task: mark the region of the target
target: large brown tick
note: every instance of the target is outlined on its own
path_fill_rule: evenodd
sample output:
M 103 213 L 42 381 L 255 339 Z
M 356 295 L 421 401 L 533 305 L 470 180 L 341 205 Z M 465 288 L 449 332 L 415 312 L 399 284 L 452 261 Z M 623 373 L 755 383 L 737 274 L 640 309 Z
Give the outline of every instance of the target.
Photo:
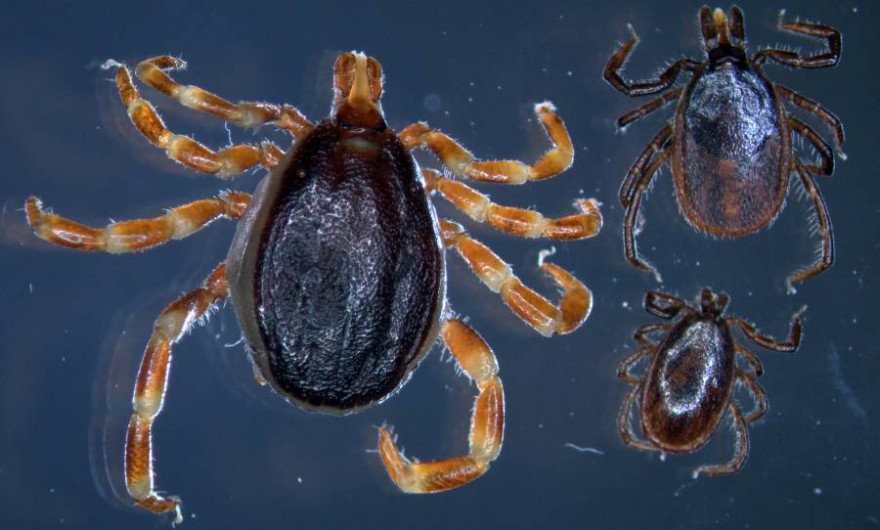
M 286 153 L 270 143 L 231 146 L 216 152 L 185 136 L 170 133 L 151 104 L 140 97 L 126 66 L 110 60 L 121 97 L 137 130 L 172 159 L 195 170 L 227 179 L 257 165 L 271 170 L 252 196 L 235 191 L 174 208 L 158 218 L 115 223 L 97 230 L 43 211 L 40 201 L 32 196 L 25 205 L 29 222 L 39 238 L 72 248 L 120 253 L 141 250 L 188 236 L 217 218 L 241 219 L 229 254 L 200 287 L 174 301 L 158 317 L 137 377 L 125 452 L 127 490 L 138 505 L 154 513 L 174 512 L 181 521 L 180 499 L 159 494 L 154 487 L 151 427 L 164 402 L 172 347 L 191 326 L 227 297 L 231 298 L 259 382 L 266 384 L 295 407 L 341 416 L 379 404 L 400 389 L 439 336 L 479 391 L 471 419 L 469 455 L 430 462 L 410 462 L 399 452 L 387 427 L 379 431 L 379 453 L 393 481 L 406 493 L 429 493 L 457 487 L 482 475 L 500 452 L 503 437 L 504 397 L 495 356 L 481 337 L 463 321 L 452 317 L 447 305 L 444 249 L 455 249 L 484 284 L 499 294 L 516 315 L 543 335 L 572 332 L 587 318 L 592 306 L 591 292 L 562 268 L 545 262 L 540 266 L 564 291 L 558 306 L 522 284 L 505 262 L 456 223 L 438 219 L 428 193 L 437 192 L 471 218 L 518 236 L 571 240 L 595 236 L 603 222 L 595 200 L 577 200 L 578 213 L 555 221 L 530 210 L 499 206 L 469 186 L 431 169 L 420 170 L 410 152 L 418 147 L 431 149 L 455 178 L 518 185 L 554 176 L 572 165 L 573 147 L 564 125 L 551 103 L 536 104 L 535 112 L 555 145 L 534 166 L 515 161 L 480 161 L 451 138 L 421 122 L 394 133 L 386 124 L 380 102 L 383 79 L 380 63 L 360 53 L 344 53 L 335 63 L 332 116 L 313 126 L 296 108 L 265 103 L 232 103 L 199 88 L 177 84 L 166 72 L 185 67 L 180 59 L 164 56 L 143 61 L 135 70 L 141 81 L 186 105 L 246 128 L 270 123 L 291 134 L 296 141 Z
M 693 74 L 688 83 L 672 89 L 618 119 L 618 127 L 625 127 L 674 101 L 678 102 L 673 121 L 666 123 L 631 167 L 620 189 L 620 203 L 627 209 L 624 232 L 626 258 L 635 266 L 653 273 L 659 282 L 661 277 L 655 268 L 639 256 L 634 235 L 643 193 L 649 190 L 655 173 L 665 163 L 671 164 L 678 204 L 687 221 L 697 230 L 719 237 L 735 237 L 756 232 L 769 225 L 783 208 L 789 186 L 791 171 L 796 171 L 814 203 L 817 225 L 823 239 L 821 257 L 816 263 L 791 275 L 787 280 L 788 292 L 794 292 L 793 284 L 810 278 L 832 266 L 834 252 L 832 228 L 824 200 L 813 177 L 833 174 L 834 164 L 832 149 L 811 127 L 787 113 L 783 104 L 784 99 L 812 113 L 831 127 L 839 157 L 846 158 L 841 149 L 845 134 L 838 118 L 819 104 L 763 76 L 762 65 L 769 59 L 794 68 L 823 68 L 837 65 L 841 51 L 841 35 L 834 27 L 801 22 L 783 22 L 780 12 L 779 29 L 826 40 L 829 51 L 809 56 L 776 49 L 763 49 L 749 59 L 745 51 L 743 14 L 739 8 L 732 7 L 729 20 L 722 10 L 703 6 L 699 16 L 707 58 L 704 62 L 681 58 L 653 81 L 628 83 L 619 72 L 638 41 L 636 33 L 616 51 L 605 66 L 604 77 L 614 87 L 630 97 L 654 94 L 669 89 L 683 70 Z M 799 134 L 815 148 L 821 159 L 820 166 L 800 161 L 793 153 L 793 133 Z
M 749 449 L 747 425 L 761 418 L 767 412 L 767 398 L 755 379 L 763 374 L 762 365 L 755 355 L 735 341 L 731 328 L 738 327 L 750 339 L 763 347 L 781 352 L 793 352 L 798 348 L 801 336 L 800 316 L 805 307 L 793 316 L 788 342 L 781 342 L 759 333 L 753 324 L 736 317 L 721 317 L 730 299 L 725 293 L 716 295 L 704 287 L 701 297 L 701 308 L 696 311 L 679 298 L 650 291 L 643 302 L 647 311 L 664 319 L 682 318 L 672 324 L 651 324 L 640 327 L 634 334 L 634 339 L 641 347 L 626 358 L 619 367 L 618 378 L 634 386 L 622 404 L 618 418 L 620 434 L 626 446 L 645 451 L 661 451 L 665 453 L 687 453 L 697 450 L 707 443 L 728 411 L 736 425 L 737 451 L 732 460 L 724 465 L 703 465 L 694 471 L 695 479 L 700 473 L 719 474 L 737 472 L 745 464 Z M 744 384 L 756 400 L 756 409 L 745 418 L 732 397 L 736 381 Z M 632 429 L 631 410 L 638 399 L 641 428 L 646 440 L 638 439 Z M 644 378 L 631 375 L 631 368 L 645 356 L 651 359 Z M 737 354 L 741 355 L 753 369 L 745 370 L 737 366 Z M 648 336 L 657 333 L 663 333 L 660 342 L 655 344 Z

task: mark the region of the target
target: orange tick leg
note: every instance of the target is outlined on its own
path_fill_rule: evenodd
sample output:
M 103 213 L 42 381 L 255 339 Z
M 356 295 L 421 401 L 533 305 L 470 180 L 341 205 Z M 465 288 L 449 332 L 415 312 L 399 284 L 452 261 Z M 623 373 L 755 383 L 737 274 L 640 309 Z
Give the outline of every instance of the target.
M 176 100 L 182 105 L 198 111 L 210 114 L 244 128 L 250 128 L 270 123 L 288 132 L 293 136 L 299 138 L 310 132 L 313 127 L 301 112 L 292 106 L 255 102 L 241 102 L 234 104 L 216 95 L 195 86 L 178 84 L 166 72 L 176 70 L 184 70 L 187 65 L 182 59 L 169 56 L 159 56 L 142 61 L 135 70 L 137 76 L 142 82 Z M 121 66 L 114 63 L 108 63 L 112 66 Z
M 579 327 L 589 315 L 592 305 L 592 294 L 582 283 L 562 268 L 547 262 L 540 263 L 540 268 L 553 279 L 556 284 L 563 289 L 563 295 L 559 304 L 555 305 L 536 292 L 523 285 L 508 265 L 486 246 L 468 236 L 461 225 L 447 220 L 441 220 L 441 229 L 446 247 L 455 249 L 481 281 L 492 291 L 500 294 L 505 302 L 517 316 L 541 334 L 548 337 L 555 333 L 561 334 L 570 333 Z
M 554 146 L 535 165 L 528 165 L 516 160 L 488 161 L 477 161 L 471 153 L 447 135 L 431 128 L 424 122 L 416 123 L 400 131 L 399 137 L 407 148 L 426 147 L 432 151 L 452 173 L 461 178 L 468 178 L 479 181 L 508 184 L 522 184 L 528 181 L 540 180 L 554 176 L 569 168 L 573 160 L 573 149 L 571 140 L 562 120 L 556 113 L 555 107 L 549 101 L 535 105 L 535 111 L 545 128 Z
M 136 504 L 153 513 L 176 512 L 175 524 L 182 521 L 179 498 L 173 497 L 164 497 L 155 491 L 151 433 L 152 423 L 162 408 L 166 391 L 171 359 L 171 346 L 181 338 L 198 320 L 206 315 L 217 303 L 228 295 L 228 288 L 225 264 L 221 264 L 214 270 L 201 287 L 181 297 L 165 308 L 156 321 L 153 333 L 146 348 L 138 374 L 133 397 L 133 410 L 128 429 L 125 452 L 125 472 L 127 489 Z
M 114 223 L 99 229 L 86 226 L 44 211 L 40 200 L 30 196 L 25 205 L 29 224 L 39 237 L 51 243 L 80 250 L 103 251 L 115 254 L 142 250 L 156 246 L 172 239 L 180 239 L 190 235 L 216 219 L 223 217 L 236 220 L 242 216 L 250 201 L 250 195 L 238 192 L 226 192 L 215 198 L 195 201 L 169 210 L 165 215 L 155 218 Z
M 487 471 L 491 462 L 497 458 L 502 446 L 504 427 L 504 396 L 496 359 L 490 348 L 476 332 L 460 320 L 449 320 L 443 324 L 441 333 L 444 342 L 465 374 L 476 383 L 479 390 L 472 415 L 469 439 L 470 452 L 467 456 L 426 462 L 412 462 L 405 458 L 398 449 L 388 429 L 382 426 L 379 435 L 379 452 L 390 477 L 401 490 L 407 493 L 432 493 L 448 490 L 473 481 Z
M 132 122 L 145 138 L 154 145 L 165 150 L 168 157 L 194 170 L 215 175 L 221 178 L 229 178 L 258 165 L 270 169 L 277 165 L 283 153 L 278 147 L 267 141 L 262 142 L 259 146 L 243 144 L 230 146 L 216 152 L 189 137 L 175 134 L 169 131 L 153 106 L 141 97 L 133 83 L 127 67 L 112 60 L 105 62 L 104 68 L 117 67 L 116 80 L 122 101 Z
M 594 236 L 598 233 L 602 225 L 602 218 L 598 202 L 594 199 L 578 199 L 573 204 L 581 213 L 557 219 L 547 219 L 538 212 L 519 208 L 500 206 L 492 202 L 489 197 L 475 190 L 461 181 L 449 179 L 436 170 L 424 169 L 423 173 L 431 190 L 436 191 L 460 210 L 477 222 L 487 222 L 499 230 L 523 237 L 532 238 L 544 237 L 549 239 L 572 240 L 582 239 Z

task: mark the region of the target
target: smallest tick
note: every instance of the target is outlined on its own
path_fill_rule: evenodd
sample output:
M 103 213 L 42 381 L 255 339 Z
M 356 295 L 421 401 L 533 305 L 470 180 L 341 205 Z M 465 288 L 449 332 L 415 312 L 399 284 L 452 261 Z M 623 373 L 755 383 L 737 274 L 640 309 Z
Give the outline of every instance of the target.
M 627 446 L 644 451 L 660 451 L 664 453 L 689 453 L 699 449 L 709 441 L 727 411 L 734 421 L 737 439 L 735 456 L 727 464 L 699 466 L 693 473 L 695 479 L 700 473 L 725 474 L 739 471 L 745 463 L 749 450 L 747 426 L 762 417 L 768 408 L 765 392 L 756 381 L 764 371 L 758 358 L 734 339 L 732 329 L 737 327 L 750 339 L 765 348 L 781 352 L 795 352 L 800 342 L 802 328 L 800 318 L 805 306 L 793 316 L 788 342 L 781 342 L 760 333 L 754 325 L 740 318 L 722 316 L 730 298 L 724 293 L 716 295 L 707 287 L 702 290 L 700 309 L 693 308 L 680 298 L 656 292 L 649 292 L 644 300 L 645 309 L 656 316 L 669 320 L 679 317 L 673 324 L 650 324 L 640 327 L 633 337 L 641 347 L 629 355 L 620 365 L 617 377 L 633 386 L 623 403 L 618 418 L 619 433 Z M 756 401 L 755 409 L 745 417 L 732 397 L 736 382 L 743 383 Z M 645 439 L 638 439 L 631 423 L 631 411 L 637 400 L 640 408 L 638 416 Z M 631 368 L 644 357 L 650 357 L 650 365 L 642 378 L 632 375 Z M 737 354 L 743 357 L 750 368 L 744 369 L 737 366 Z M 653 334 L 663 334 L 658 343 L 648 337 Z

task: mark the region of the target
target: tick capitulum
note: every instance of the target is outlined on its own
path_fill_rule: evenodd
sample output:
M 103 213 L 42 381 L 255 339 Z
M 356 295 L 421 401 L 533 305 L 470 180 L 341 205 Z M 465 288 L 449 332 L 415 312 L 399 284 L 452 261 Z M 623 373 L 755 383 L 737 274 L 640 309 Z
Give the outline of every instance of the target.
M 795 68 L 823 68 L 836 66 L 841 54 L 841 34 L 829 26 L 800 22 L 783 22 L 780 12 L 779 29 L 827 41 L 828 51 L 806 56 L 791 51 L 764 49 L 749 58 L 745 49 L 743 13 L 733 6 L 729 20 L 722 10 L 704 6 L 698 14 L 707 58 L 702 62 L 683 58 L 672 65 L 654 81 L 627 82 L 619 72 L 639 40 L 630 26 L 632 37 L 617 50 L 605 66 L 604 77 L 614 87 L 630 97 L 664 93 L 618 119 L 621 128 L 676 101 L 674 119 L 666 124 L 632 165 L 620 188 L 620 203 L 627 209 L 624 227 L 625 257 L 637 267 L 661 277 L 655 267 L 642 259 L 637 250 L 635 235 L 642 196 L 650 189 L 653 176 L 665 162 L 671 165 L 678 204 L 687 221 L 697 230 L 719 237 L 736 237 L 757 232 L 770 224 L 783 209 L 792 171 L 796 172 L 813 202 L 822 243 L 821 257 L 814 264 L 787 277 L 788 292 L 795 292 L 794 284 L 809 279 L 832 266 L 834 254 L 833 235 L 827 207 L 813 177 L 831 175 L 834 168 L 833 150 L 809 125 L 788 114 L 783 103 L 787 101 L 813 114 L 830 127 L 839 157 L 846 159 L 841 147 L 845 138 L 840 120 L 819 104 L 765 77 L 762 66 L 769 60 Z M 818 165 L 799 160 L 792 150 L 795 133 L 808 141 L 821 158 Z M 684 86 L 672 88 L 679 74 L 684 71 L 693 74 Z
M 378 404 L 399 390 L 439 337 L 479 390 L 471 420 L 468 455 L 418 464 L 403 457 L 386 427 L 379 430 L 379 452 L 391 478 L 403 492 L 426 493 L 455 488 L 482 475 L 500 452 L 503 437 L 504 397 L 495 356 L 484 340 L 465 321 L 452 317 L 446 299 L 445 249 L 454 249 L 488 287 L 499 294 L 517 316 L 545 336 L 573 331 L 590 315 L 592 293 L 561 267 L 545 262 L 540 267 L 564 291 L 557 305 L 522 284 L 505 262 L 455 222 L 437 219 L 430 195 L 434 191 L 476 221 L 522 237 L 574 240 L 595 236 L 603 223 L 596 200 L 576 200 L 577 214 L 551 220 L 534 211 L 497 205 L 458 178 L 513 185 L 549 178 L 570 167 L 574 151 L 564 124 L 548 101 L 534 107 L 555 146 L 532 166 L 513 160 L 480 162 L 451 138 L 421 122 L 395 133 L 387 126 L 380 102 L 383 87 L 380 63 L 360 53 L 344 53 L 335 64 L 333 111 L 330 117 L 314 125 L 292 106 L 246 102 L 235 104 L 196 87 L 177 84 L 167 72 L 185 67 L 180 59 L 164 56 L 142 61 L 135 71 L 143 82 L 188 106 L 246 128 L 269 123 L 291 134 L 295 141 L 286 153 L 271 143 L 233 146 L 217 151 L 168 130 L 151 104 L 140 96 L 125 65 L 109 60 L 105 67 L 115 69 L 119 93 L 133 123 L 152 144 L 165 150 L 170 158 L 192 169 L 227 179 L 257 165 L 271 170 L 253 193 L 229 192 L 171 209 L 159 218 L 114 223 L 97 230 L 46 212 L 33 196 L 26 203 L 27 217 L 36 234 L 47 241 L 77 249 L 122 253 L 147 249 L 172 239 L 185 238 L 217 218 L 241 219 L 229 254 L 200 287 L 174 301 L 158 317 L 137 377 L 125 453 L 126 485 L 136 504 L 154 513 L 174 512 L 181 521 L 180 499 L 158 493 L 154 487 L 151 430 L 165 398 L 172 347 L 192 325 L 228 296 L 234 306 L 257 377 L 290 403 L 312 411 L 343 415 Z M 433 151 L 456 180 L 431 169 L 420 170 L 410 151 L 421 146 Z
M 800 315 L 805 307 L 793 316 L 788 341 L 781 342 L 760 333 L 753 324 L 736 317 L 722 317 L 730 298 L 724 293 L 716 295 L 708 288 L 703 288 L 699 309 L 692 308 L 680 298 L 656 292 L 649 292 L 643 302 L 647 311 L 666 320 L 679 319 L 671 324 L 650 324 L 640 327 L 633 337 L 641 347 L 632 353 L 619 365 L 618 378 L 634 386 L 623 402 L 617 419 L 620 434 L 626 446 L 645 451 L 661 451 L 665 453 L 689 453 L 697 450 L 707 443 L 727 412 L 736 426 L 737 450 L 731 461 L 722 465 L 702 465 L 694 471 L 694 478 L 701 473 L 722 474 L 739 471 L 745 463 L 749 450 L 747 425 L 761 418 L 767 412 L 767 398 L 756 379 L 763 374 L 762 365 L 755 355 L 737 342 L 731 332 L 738 327 L 749 339 L 766 348 L 781 352 L 794 352 L 800 343 L 801 329 Z M 756 401 L 756 408 L 745 417 L 733 398 L 735 382 L 740 382 L 749 390 Z M 632 410 L 636 404 L 644 440 L 637 438 L 631 420 Z M 631 374 L 632 367 L 645 357 L 651 361 L 643 377 Z M 750 365 L 750 370 L 737 367 L 737 354 Z M 651 335 L 659 336 L 659 343 L 652 340 Z

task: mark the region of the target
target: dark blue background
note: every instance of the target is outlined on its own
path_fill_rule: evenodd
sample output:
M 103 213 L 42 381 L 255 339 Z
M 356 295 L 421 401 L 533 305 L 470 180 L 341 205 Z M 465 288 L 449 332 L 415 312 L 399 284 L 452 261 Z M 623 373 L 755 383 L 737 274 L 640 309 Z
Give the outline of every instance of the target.
M 3 167 L 0 179 L 0 339 L 0 519 L 4 528 L 155 528 L 168 523 L 129 507 L 121 481 L 122 445 L 134 375 L 154 318 L 167 303 L 198 284 L 225 255 L 235 225 L 223 221 L 188 239 L 135 255 L 86 254 L 53 247 L 34 238 L 23 222 L 22 203 L 32 193 L 62 214 L 90 224 L 157 215 L 163 208 L 214 195 L 223 188 L 253 190 L 260 171 L 227 183 L 184 170 L 147 144 L 132 128 L 100 63 L 110 57 L 133 64 L 154 54 L 179 54 L 191 63 L 177 78 L 231 98 L 293 103 L 315 121 L 329 109 L 331 62 L 341 50 L 362 49 L 382 62 L 387 78 L 384 108 L 393 128 L 424 119 L 459 139 L 479 156 L 536 159 L 547 145 L 530 109 L 537 100 L 552 99 L 569 127 L 578 152 L 573 169 L 552 180 L 523 187 L 480 187 L 502 204 L 536 207 L 551 217 L 566 214 L 576 196 L 595 196 L 604 203 L 605 228 L 596 239 L 559 245 L 554 261 L 574 271 L 596 294 L 594 316 L 574 335 L 546 340 L 523 325 L 451 255 L 450 300 L 493 346 L 501 365 L 509 409 L 504 451 L 487 475 L 465 489 L 433 496 L 404 496 L 390 484 L 374 450 L 377 424 L 393 423 L 407 452 L 425 459 L 464 453 L 473 390 L 437 352 L 429 356 L 406 387 L 384 405 L 345 419 L 303 413 L 254 384 L 231 307 L 226 307 L 177 346 L 166 408 L 156 424 L 157 485 L 185 499 L 186 528 L 392 528 L 500 527 L 513 528 L 860 528 L 880 525 L 878 308 L 880 239 L 877 121 L 878 7 L 872 2 L 801 2 L 787 13 L 837 26 L 844 34 L 843 60 L 837 69 L 799 72 L 769 65 L 767 75 L 827 105 L 846 124 L 848 161 L 839 164 L 834 176 L 820 180 L 837 234 L 836 266 L 788 297 L 783 282 L 788 273 L 812 259 L 818 239 L 809 235 L 810 203 L 795 184 L 784 212 L 771 229 L 733 241 L 712 240 L 692 231 L 678 213 L 667 168 L 646 205 L 641 250 L 664 272 L 666 290 L 692 299 L 704 284 L 730 293 L 732 313 L 754 320 L 767 334 L 785 336 L 791 313 L 808 303 L 802 348 L 792 356 L 755 349 L 765 363 L 770 413 L 751 428 L 752 454 L 741 475 L 691 480 L 690 471 L 700 463 L 726 461 L 733 448 L 726 426 L 700 453 L 663 459 L 623 448 L 614 421 L 627 386 L 614 377 L 636 327 L 653 319 L 640 308 L 645 292 L 658 286 L 624 261 L 617 189 L 629 165 L 672 112 L 659 113 L 616 135 L 613 120 L 639 103 L 610 89 L 600 71 L 631 22 L 643 38 L 626 70 L 631 77 L 646 77 L 682 54 L 701 57 L 695 3 L 434 3 L 154 2 L 144 9 L 127 3 L 33 2 L 4 7 L 0 47 L 0 145 Z M 535 270 L 536 254 L 550 243 L 519 240 L 470 223 L 469 229 L 511 263 L 527 283 L 554 293 Z M 171 127 L 218 148 L 229 141 L 222 123 L 186 110 L 145 88 Z M 775 31 L 778 4 L 742 2 L 751 49 L 777 43 L 812 50 L 818 44 Z M 267 128 L 253 132 L 230 128 L 235 143 L 285 138 Z M 440 215 L 462 217 L 440 203 Z M 602 452 L 577 452 L 568 443 Z

